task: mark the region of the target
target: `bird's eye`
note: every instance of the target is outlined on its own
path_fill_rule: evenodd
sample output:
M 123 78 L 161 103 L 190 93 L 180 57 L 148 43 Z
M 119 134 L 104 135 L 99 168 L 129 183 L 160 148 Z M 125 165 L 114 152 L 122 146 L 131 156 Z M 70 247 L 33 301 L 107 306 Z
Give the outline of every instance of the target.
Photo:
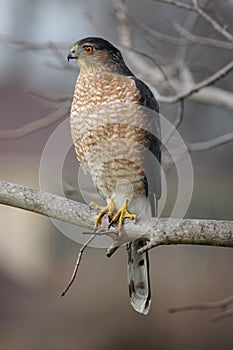
M 91 46 L 86 46 L 84 49 L 87 54 L 89 54 L 93 52 L 93 47 Z

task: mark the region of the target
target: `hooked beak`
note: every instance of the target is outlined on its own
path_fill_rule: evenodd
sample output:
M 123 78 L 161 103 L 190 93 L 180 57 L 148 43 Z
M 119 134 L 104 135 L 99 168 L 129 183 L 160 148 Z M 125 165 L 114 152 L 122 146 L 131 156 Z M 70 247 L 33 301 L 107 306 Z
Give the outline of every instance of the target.
M 73 59 L 77 59 L 77 55 L 74 53 L 70 53 L 67 57 L 68 63 L 69 61 L 69 60 Z

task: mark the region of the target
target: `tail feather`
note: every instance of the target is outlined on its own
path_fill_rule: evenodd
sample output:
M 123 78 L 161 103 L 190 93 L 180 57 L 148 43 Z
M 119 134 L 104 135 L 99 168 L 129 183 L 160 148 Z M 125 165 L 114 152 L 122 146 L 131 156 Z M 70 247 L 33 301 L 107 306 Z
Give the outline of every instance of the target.
M 150 307 L 151 299 L 150 280 L 149 273 L 149 260 L 148 251 L 142 254 L 138 254 L 137 250 L 143 247 L 146 242 L 142 240 L 137 240 L 127 245 L 128 259 L 128 279 L 130 299 L 131 304 L 136 311 L 142 314 L 147 315 L 149 311 Z

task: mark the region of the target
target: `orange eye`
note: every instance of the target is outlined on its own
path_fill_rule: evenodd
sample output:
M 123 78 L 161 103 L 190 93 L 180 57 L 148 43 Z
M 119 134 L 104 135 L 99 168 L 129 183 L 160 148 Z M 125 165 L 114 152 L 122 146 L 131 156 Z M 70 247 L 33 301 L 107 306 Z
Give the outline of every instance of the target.
M 85 48 L 85 52 L 89 54 L 93 52 L 93 47 L 92 46 L 88 46 L 86 47 Z

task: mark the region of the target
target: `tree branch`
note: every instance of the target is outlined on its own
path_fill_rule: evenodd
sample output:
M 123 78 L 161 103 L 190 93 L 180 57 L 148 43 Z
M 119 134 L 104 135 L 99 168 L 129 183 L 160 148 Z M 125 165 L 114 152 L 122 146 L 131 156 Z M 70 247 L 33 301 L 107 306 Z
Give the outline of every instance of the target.
M 64 290 L 61 294 L 61 297 L 65 296 L 65 295 L 68 291 L 74 282 L 80 265 L 83 254 L 85 250 L 91 242 L 92 241 L 95 239 L 96 235 L 94 233 L 82 246 L 79 251 L 78 256 L 76 260 L 75 266 L 73 272 L 69 281 L 69 282 Z
M 191 44 L 195 44 L 212 47 L 220 48 L 228 50 L 233 50 L 233 44 L 230 42 L 228 42 L 207 37 L 199 36 L 192 33 L 183 27 L 178 23 L 173 21 L 172 23 L 173 27 L 179 34 L 183 35 L 186 40 L 187 40 L 189 45 Z
M 55 43 L 53 42 L 47 42 L 37 43 L 28 41 L 13 37 L 13 36 L 2 34 L 0 34 L 0 40 L 1 42 L 0 47 L 10 50 L 18 52 L 29 51 L 44 51 L 54 49 L 54 45 L 56 47 L 64 50 L 68 50 L 71 45 L 68 44 L 70 43 L 60 42 Z
M 132 37 L 130 29 L 129 31 L 127 16 L 126 12 L 126 8 L 124 0 L 114 0 L 114 5 L 116 13 L 116 17 L 118 25 L 117 27 L 118 31 L 118 36 L 119 36 L 122 47 L 131 49 L 132 47 Z
M 208 86 L 190 96 L 190 100 L 197 102 L 225 108 L 229 110 L 233 111 L 233 93 L 230 91 L 225 90 L 221 88 L 213 86 Z
M 232 42 L 228 42 L 221 40 L 214 39 L 206 37 L 194 35 L 183 28 L 182 34 L 186 37 L 184 38 L 178 38 L 158 31 L 153 29 L 142 23 L 133 17 L 128 13 L 126 13 L 127 20 L 143 33 L 155 39 L 172 45 L 185 46 L 194 44 L 225 49 L 228 50 L 232 50 L 233 46 Z M 179 31 L 181 31 L 182 26 L 179 26 Z M 177 26 L 178 28 L 178 23 Z
M 172 5 L 190 11 L 194 11 L 208 23 L 213 27 L 213 29 L 223 36 L 226 39 L 232 42 L 233 42 L 233 38 L 232 34 L 228 31 L 215 20 L 202 9 L 199 5 L 197 0 L 192 0 L 192 2 L 193 6 L 174 0 L 154 0 L 154 1 Z
M 233 302 L 233 294 L 225 299 L 213 302 L 209 302 L 201 304 L 184 305 L 184 306 L 173 307 L 168 310 L 169 313 L 173 313 L 189 311 L 198 311 L 209 310 L 214 309 L 220 311 L 213 317 L 213 321 L 218 321 L 224 318 L 229 317 L 233 315 L 233 307 L 229 308 L 229 307 Z
M 19 138 L 27 135 L 37 130 L 44 128 L 60 119 L 66 115 L 70 109 L 70 100 L 69 103 L 64 103 L 55 111 L 44 117 L 33 122 L 27 124 L 17 129 L 8 130 L 4 131 L 0 131 L 0 139 L 10 139 Z
M 181 99 L 187 98 L 193 94 L 200 91 L 203 88 L 215 83 L 216 82 L 227 75 L 228 74 L 233 70 L 233 61 L 227 64 L 227 65 L 220 69 L 215 73 L 210 76 L 206 79 L 202 80 L 202 81 L 195 84 L 190 88 L 185 91 L 183 91 L 175 96 L 168 97 L 164 97 L 160 96 L 160 101 L 164 103 L 172 104 L 180 100 Z
M 197 151 L 208 150 L 219 146 L 233 141 L 233 132 L 230 133 L 226 134 L 225 134 L 208 141 L 198 142 L 190 143 L 186 143 L 186 145 L 188 149 L 190 152 L 195 151 Z
M 163 141 L 163 142 L 165 146 L 170 139 L 174 133 L 176 129 L 180 126 L 183 120 L 184 114 L 184 101 L 182 98 L 178 103 L 177 116 L 173 124 L 174 129 L 173 127 L 172 129 L 165 137 Z
M 198 0 L 192 0 L 194 11 L 195 11 L 207 22 L 220 34 L 228 40 L 232 42 L 233 42 L 233 37 L 231 33 L 229 32 L 222 26 L 210 16 L 202 9 L 199 7 Z
M 96 234 L 105 234 L 112 238 L 114 242 L 110 249 L 125 244 L 126 242 L 141 238 L 148 240 L 148 244 L 139 250 L 139 253 L 160 245 L 183 244 L 203 245 L 225 247 L 233 247 L 233 222 L 229 221 L 214 220 L 168 219 L 160 219 L 152 218 L 147 220 L 143 219 L 136 223 L 129 222 L 124 224 L 124 233 L 123 237 L 118 237 L 118 228 L 112 228 L 108 232 L 108 220 L 104 219 L 102 225 L 104 231 Z M 89 208 L 87 205 L 48 193 L 33 189 L 25 186 L 9 183 L 4 181 L 0 181 L 0 203 L 6 205 L 23 209 L 76 225 L 89 229 L 93 229 L 96 215 L 96 210 Z
M 176 7 L 188 10 L 188 11 L 193 10 L 194 10 L 193 6 L 183 3 L 180 2 L 175 0 L 154 0 L 154 1 L 163 3 L 176 6 Z
M 205 86 L 207 80 L 204 80 L 196 85 L 193 79 L 185 82 L 180 76 L 184 70 L 185 66 L 192 76 L 191 72 L 184 62 L 181 62 L 181 69 L 178 67 L 176 62 L 169 66 L 163 67 L 163 72 L 164 70 L 168 79 L 164 79 L 164 74 L 161 73 L 161 70 L 146 63 L 139 55 L 132 51 L 133 46 L 129 18 L 127 13 L 127 9 L 123 0 L 115 0 L 116 17 L 118 26 L 119 40 L 122 49 L 127 48 L 124 53 L 127 59 L 134 67 L 145 81 L 146 81 L 150 84 L 153 91 L 158 98 L 159 103 L 175 103 L 181 98 L 188 98 L 193 101 L 217 106 L 226 108 L 233 111 L 233 96 L 232 92 L 217 87 L 209 86 Z M 174 87 L 178 87 L 181 92 L 178 94 L 170 97 L 164 96 L 170 93 L 174 93 Z M 159 96 L 153 87 L 153 86 L 159 88 Z M 232 43 L 226 42 L 229 48 L 233 48 Z M 197 43 L 200 43 L 200 37 L 197 38 Z M 144 25 L 139 22 L 136 23 L 142 25 L 144 30 Z M 196 92 L 196 88 L 202 89 Z M 164 36 L 160 38 L 164 41 Z M 175 38 L 176 40 L 180 40 L 179 38 Z M 191 91 L 195 89 L 195 93 Z M 225 44 L 225 42 L 218 41 Z

